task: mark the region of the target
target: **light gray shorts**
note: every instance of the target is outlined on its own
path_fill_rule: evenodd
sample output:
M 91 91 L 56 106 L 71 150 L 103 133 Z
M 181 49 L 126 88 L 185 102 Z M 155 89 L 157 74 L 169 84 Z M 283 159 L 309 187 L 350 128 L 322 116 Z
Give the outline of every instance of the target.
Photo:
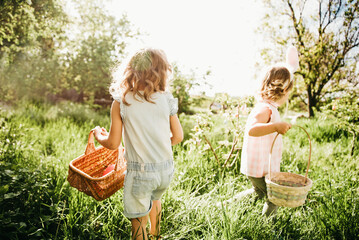
M 169 186 L 174 174 L 174 164 L 172 159 L 168 161 L 159 163 L 145 163 L 127 162 L 127 171 L 124 183 L 124 195 L 123 199 L 124 203 L 124 214 L 127 218 L 131 219 L 146 216 L 150 211 L 152 207 L 152 200 L 160 200 L 161 196 Z

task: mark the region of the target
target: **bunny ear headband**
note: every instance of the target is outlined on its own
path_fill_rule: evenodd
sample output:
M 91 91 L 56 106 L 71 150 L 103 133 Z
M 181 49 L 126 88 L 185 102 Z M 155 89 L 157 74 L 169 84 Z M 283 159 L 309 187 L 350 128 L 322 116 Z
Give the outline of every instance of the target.
M 287 50 L 286 55 L 286 64 L 289 70 L 292 74 L 299 68 L 299 59 L 297 50 L 294 46 L 290 46 Z

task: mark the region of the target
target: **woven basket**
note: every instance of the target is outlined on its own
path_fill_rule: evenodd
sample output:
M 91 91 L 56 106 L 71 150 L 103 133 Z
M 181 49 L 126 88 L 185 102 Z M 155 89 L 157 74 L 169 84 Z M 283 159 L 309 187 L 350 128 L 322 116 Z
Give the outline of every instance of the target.
M 93 132 L 92 130 L 89 135 L 88 142 L 86 149 L 85 154 L 78 157 L 70 162 L 69 167 L 68 177 L 67 179 L 71 186 L 99 201 L 106 199 L 112 195 L 121 188 L 123 187 L 126 169 L 126 161 L 123 155 L 124 150 L 122 144 L 117 150 L 110 150 L 102 146 L 95 148 Z M 104 176 L 103 175 L 104 170 L 111 164 L 115 164 L 115 169 Z
M 275 141 L 279 134 L 277 134 L 273 141 L 270 152 L 269 161 L 269 169 L 268 173 L 265 178 L 267 188 L 267 192 L 269 201 L 278 206 L 287 207 L 297 207 L 303 205 L 306 199 L 313 182 L 307 177 L 310 163 L 311 155 L 311 142 L 310 137 L 307 131 L 303 128 L 299 126 L 294 125 L 292 126 L 298 127 L 305 131 L 308 137 L 309 141 L 309 156 L 306 173 L 305 177 L 301 175 L 287 172 L 283 172 L 271 173 L 271 157 L 273 148 Z

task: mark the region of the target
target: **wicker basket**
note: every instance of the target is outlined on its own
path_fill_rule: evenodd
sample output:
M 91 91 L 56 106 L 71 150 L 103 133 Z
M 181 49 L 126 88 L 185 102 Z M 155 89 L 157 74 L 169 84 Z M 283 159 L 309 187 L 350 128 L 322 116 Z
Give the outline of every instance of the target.
M 122 144 L 117 150 L 110 150 L 104 147 L 95 148 L 93 132 L 91 131 L 89 135 L 88 142 L 86 149 L 85 154 L 78 157 L 70 162 L 69 167 L 69 171 L 67 179 L 71 186 L 99 201 L 106 199 L 112 195 L 121 188 L 123 187 L 126 169 L 126 161 L 123 156 L 123 149 Z M 103 175 L 104 170 L 111 164 L 115 164 L 115 169 L 104 176 Z
M 270 152 L 269 161 L 269 169 L 268 173 L 265 178 L 266 183 L 267 187 L 267 192 L 269 201 L 278 206 L 287 207 L 297 207 L 303 205 L 307 197 L 308 192 L 312 186 L 312 181 L 307 177 L 310 163 L 311 155 L 311 142 L 310 137 L 307 131 L 303 128 L 299 126 L 294 125 L 292 126 L 298 127 L 304 130 L 308 137 L 309 141 L 309 156 L 306 173 L 305 177 L 301 175 L 287 172 L 283 172 L 271 173 L 271 157 L 273 148 L 275 141 L 279 134 L 277 134 L 273 141 Z

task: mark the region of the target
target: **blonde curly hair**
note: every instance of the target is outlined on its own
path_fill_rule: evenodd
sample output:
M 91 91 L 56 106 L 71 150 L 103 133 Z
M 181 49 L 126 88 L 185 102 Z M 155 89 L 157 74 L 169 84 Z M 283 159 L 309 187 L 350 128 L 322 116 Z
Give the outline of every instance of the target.
M 264 99 L 270 100 L 272 101 L 276 101 L 282 98 L 287 92 L 293 88 L 293 82 L 291 79 L 291 74 L 287 67 L 281 66 L 273 66 L 268 70 L 263 79 L 260 91 L 260 96 Z
M 149 102 L 154 103 L 151 99 L 151 95 L 156 92 L 161 92 L 165 91 L 167 84 L 167 79 L 172 69 L 163 50 L 150 48 L 145 48 L 136 52 L 132 57 L 124 69 L 122 81 L 120 83 L 120 87 L 123 93 L 122 96 L 122 100 L 125 105 L 130 105 L 125 99 L 126 94 L 130 92 Z M 110 93 L 114 96 L 117 89 L 116 87 L 116 83 L 112 83 L 114 84 L 110 88 Z M 143 89 L 143 93 L 139 92 Z

